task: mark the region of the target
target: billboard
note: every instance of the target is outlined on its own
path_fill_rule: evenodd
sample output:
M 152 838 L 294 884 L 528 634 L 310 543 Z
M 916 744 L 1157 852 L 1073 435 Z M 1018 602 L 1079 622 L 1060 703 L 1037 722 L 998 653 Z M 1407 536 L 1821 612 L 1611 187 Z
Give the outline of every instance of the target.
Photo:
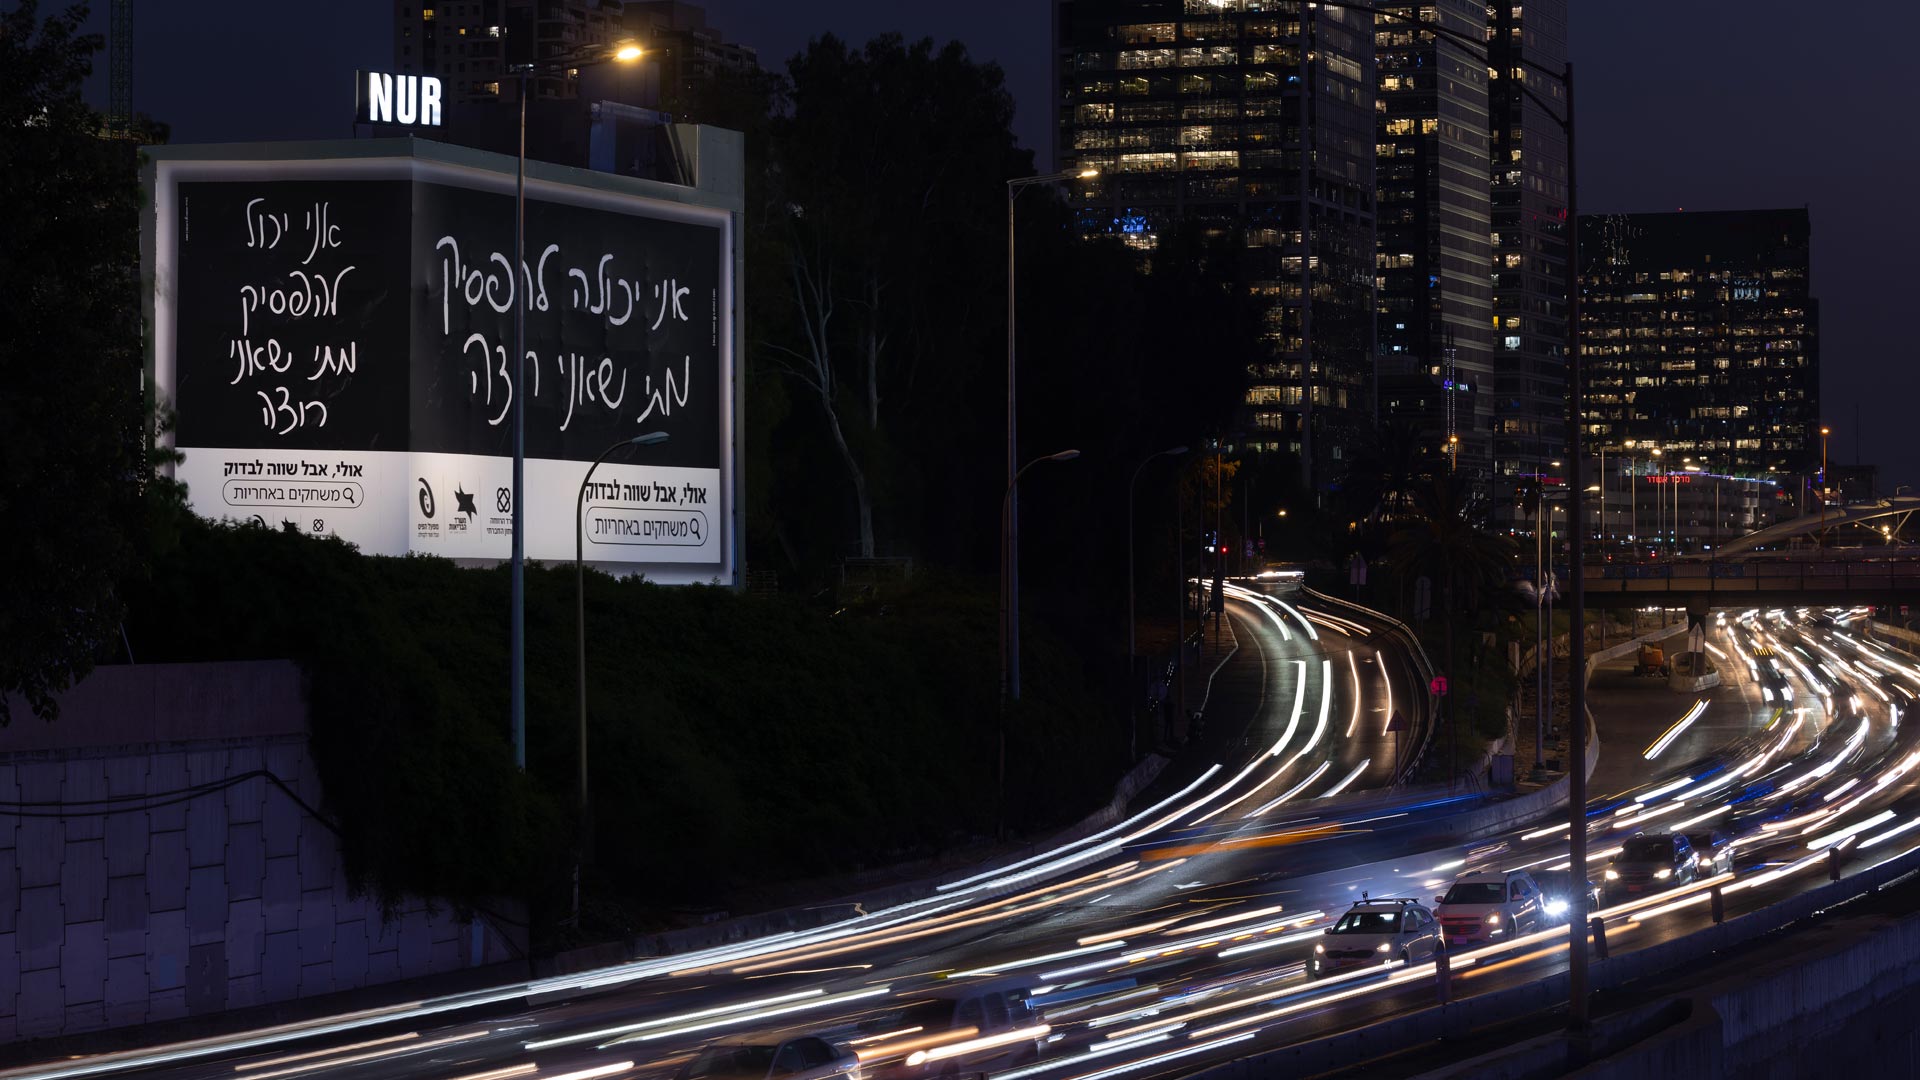
M 230 147 L 160 147 L 152 166 L 153 377 L 161 398 L 175 409 L 179 473 L 197 513 L 339 536 L 374 554 L 433 554 L 481 564 L 509 558 L 513 501 L 511 474 L 516 407 L 524 411 L 526 549 L 529 559 L 572 560 L 579 526 L 590 563 L 671 583 L 737 579 L 736 209 L 693 189 L 538 165 L 528 178 L 524 260 L 513 269 L 514 160 L 437 144 L 401 140 L 326 145 L 302 156 L 297 145 L 242 148 L 263 156 L 220 158 Z M 648 432 L 666 432 L 666 443 L 617 451 L 597 470 L 575 517 L 588 464 L 611 446 Z M 525 378 L 512 358 L 515 307 L 525 319 Z

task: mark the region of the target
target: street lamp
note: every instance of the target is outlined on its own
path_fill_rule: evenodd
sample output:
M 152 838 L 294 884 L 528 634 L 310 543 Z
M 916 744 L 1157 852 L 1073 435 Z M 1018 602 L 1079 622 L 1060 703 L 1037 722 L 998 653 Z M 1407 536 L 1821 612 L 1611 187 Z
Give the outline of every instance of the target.
M 510 714 L 515 767 L 524 772 L 526 765 L 525 655 L 524 601 L 525 526 L 524 505 L 526 348 L 525 329 L 526 298 L 515 295 L 513 299 L 514 372 L 512 385 L 513 439 L 511 513 Z M 527 100 L 532 76 L 538 71 L 556 71 L 612 61 L 633 62 L 644 53 L 638 43 L 628 40 L 608 45 L 597 45 L 511 66 L 517 76 L 519 94 L 514 247 L 514 280 L 520 283 L 525 267 L 524 249 Z
M 1006 358 L 1007 416 L 1006 461 L 1009 511 L 1003 512 L 1002 546 L 1003 590 L 1002 603 L 1003 621 L 1001 629 L 1004 642 L 1010 642 L 1015 658 L 1011 665 L 1011 695 L 1016 701 L 1019 697 L 1018 648 L 1018 625 L 1005 622 L 1005 612 L 1018 603 L 1010 603 L 1007 594 L 1018 590 L 1018 504 L 1015 496 L 1018 474 L 1017 422 L 1015 260 L 1015 200 L 1020 191 L 1029 186 L 1078 178 L 1087 179 L 1098 175 L 1098 169 L 1073 171 L 1007 179 L 1007 354 Z M 1003 665 L 1003 688 L 1010 677 Z M 1009 650 L 1003 644 L 1003 656 Z
M 1128 631 L 1129 659 L 1127 693 L 1132 696 L 1134 689 L 1136 638 L 1134 556 L 1134 497 L 1138 479 L 1146 466 L 1159 457 L 1185 455 L 1189 447 L 1182 445 L 1151 454 L 1141 461 L 1130 479 L 1128 491 L 1127 530 L 1128 546 L 1127 578 L 1128 586 Z M 1129 705 L 1129 764 L 1134 761 L 1137 748 L 1137 728 Z M 1284 509 L 1278 513 L 1285 515 Z
M 1569 671 L 1570 749 L 1568 808 L 1570 823 L 1569 873 L 1574 881 L 1585 880 L 1587 865 L 1585 746 L 1585 690 L 1584 487 L 1582 480 L 1584 389 L 1581 369 L 1579 259 L 1574 67 L 1570 60 L 1557 70 L 1522 56 L 1513 62 L 1561 84 L 1566 99 L 1557 106 L 1534 92 L 1525 81 L 1516 80 L 1520 93 L 1533 101 L 1564 133 L 1567 155 L 1567 203 L 1565 208 L 1567 321 L 1566 363 L 1568 388 L 1568 512 L 1570 520 L 1569 554 L 1573 572 L 1569 598 L 1572 624 Z M 1573 889 L 1569 907 L 1569 1028 L 1584 1032 L 1589 1023 L 1589 979 L 1585 892 Z M 1411 25 L 1413 29 L 1455 42 L 1484 64 L 1491 60 L 1485 39 L 1426 22 L 1420 14 L 1386 9 L 1367 3 L 1320 0 L 1323 6 L 1341 8 Z
M 1003 548 L 1001 599 L 1001 669 L 998 729 L 997 774 L 999 833 L 1004 835 L 1005 750 L 1006 716 L 1010 702 L 1018 700 L 1018 602 L 1017 579 L 1018 555 L 1017 546 L 1009 542 Z M 1003 538 L 1008 536 L 1013 504 L 1013 495 L 1019 479 L 1027 471 L 1040 463 L 1072 461 L 1081 455 L 1077 449 L 1069 449 L 1035 459 L 1014 471 L 1003 496 Z
M 1820 474 L 1821 529 L 1824 534 L 1826 516 L 1827 500 L 1828 439 L 1831 433 L 1831 429 L 1824 425 L 1819 429 L 1822 440 L 1822 463 Z
M 581 824 L 581 850 L 585 849 L 588 834 L 589 804 L 587 739 L 586 646 L 584 614 L 584 499 L 595 471 L 610 455 L 623 448 L 654 445 L 666 442 L 670 438 L 667 432 L 654 431 L 618 441 L 610 445 L 595 458 L 581 481 L 576 504 L 576 609 L 578 720 L 578 801 Z M 573 896 L 573 920 L 578 925 L 580 907 L 580 856 L 576 855 L 574 871 Z

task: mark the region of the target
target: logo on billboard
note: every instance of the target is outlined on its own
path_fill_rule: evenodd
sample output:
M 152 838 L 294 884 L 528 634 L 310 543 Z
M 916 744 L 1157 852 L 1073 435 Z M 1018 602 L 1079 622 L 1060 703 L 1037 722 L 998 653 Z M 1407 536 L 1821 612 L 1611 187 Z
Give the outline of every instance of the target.
M 418 500 L 423 516 L 428 519 L 433 519 L 435 512 L 435 498 L 431 487 L 426 478 L 419 478 L 420 489 L 418 493 Z
M 498 487 L 496 491 L 495 502 L 497 512 L 505 514 L 512 511 L 512 493 L 509 487 Z
M 356 71 L 356 121 L 364 123 L 395 123 L 405 125 L 441 126 L 442 84 L 438 78 L 431 76 L 396 75 L 380 72 Z
M 457 503 L 456 514 L 462 513 L 468 516 L 469 521 L 478 514 L 474 495 L 466 492 L 457 486 L 455 493 Z

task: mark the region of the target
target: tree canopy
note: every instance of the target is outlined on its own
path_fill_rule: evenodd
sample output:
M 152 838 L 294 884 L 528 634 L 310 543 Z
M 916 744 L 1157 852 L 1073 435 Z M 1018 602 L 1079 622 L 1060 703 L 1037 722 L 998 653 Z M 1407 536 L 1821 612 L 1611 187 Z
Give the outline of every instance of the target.
M 147 498 L 155 483 L 146 438 L 138 293 L 137 192 L 133 144 L 101 138 L 101 117 L 81 99 L 81 86 L 102 43 L 98 35 L 83 34 L 84 5 L 41 19 L 35 0 L 24 0 L 0 18 L 0 201 L 7 219 L 0 235 L 0 432 L 0 532 L 9 537 L 9 590 L 0 617 L 0 693 L 20 693 L 43 718 L 55 713 L 54 696 L 91 668 L 96 655 L 119 640 L 121 580 L 140 571 L 146 548 Z M 4 695 L 0 697 L 0 725 L 12 719 Z

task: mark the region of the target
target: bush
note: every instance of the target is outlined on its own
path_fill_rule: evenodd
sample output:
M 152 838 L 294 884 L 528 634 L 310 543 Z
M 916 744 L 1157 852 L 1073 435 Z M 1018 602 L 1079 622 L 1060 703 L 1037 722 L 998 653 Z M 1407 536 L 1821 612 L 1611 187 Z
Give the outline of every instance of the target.
M 596 880 L 631 904 L 712 904 L 741 884 L 830 873 L 902 855 L 922 854 L 991 830 L 995 819 L 996 625 L 991 583 L 924 579 L 895 593 L 840 610 L 709 587 L 666 587 L 589 573 L 586 585 L 591 786 Z M 507 720 L 508 569 L 463 570 L 441 559 L 364 557 L 345 544 L 259 528 L 195 522 L 132 595 L 130 630 L 142 660 L 171 661 L 294 657 L 308 674 L 314 753 L 355 879 L 390 900 L 408 892 L 475 904 L 495 895 L 560 895 L 571 862 L 578 749 L 573 567 L 530 565 L 526 579 L 528 772 L 513 768 Z M 1009 719 L 1009 820 L 1029 831 L 1080 815 L 1100 800 L 1121 765 L 1118 738 L 1102 729 L 1097 695 L 1067 649 L 1029 626 L 1027 699 Z

